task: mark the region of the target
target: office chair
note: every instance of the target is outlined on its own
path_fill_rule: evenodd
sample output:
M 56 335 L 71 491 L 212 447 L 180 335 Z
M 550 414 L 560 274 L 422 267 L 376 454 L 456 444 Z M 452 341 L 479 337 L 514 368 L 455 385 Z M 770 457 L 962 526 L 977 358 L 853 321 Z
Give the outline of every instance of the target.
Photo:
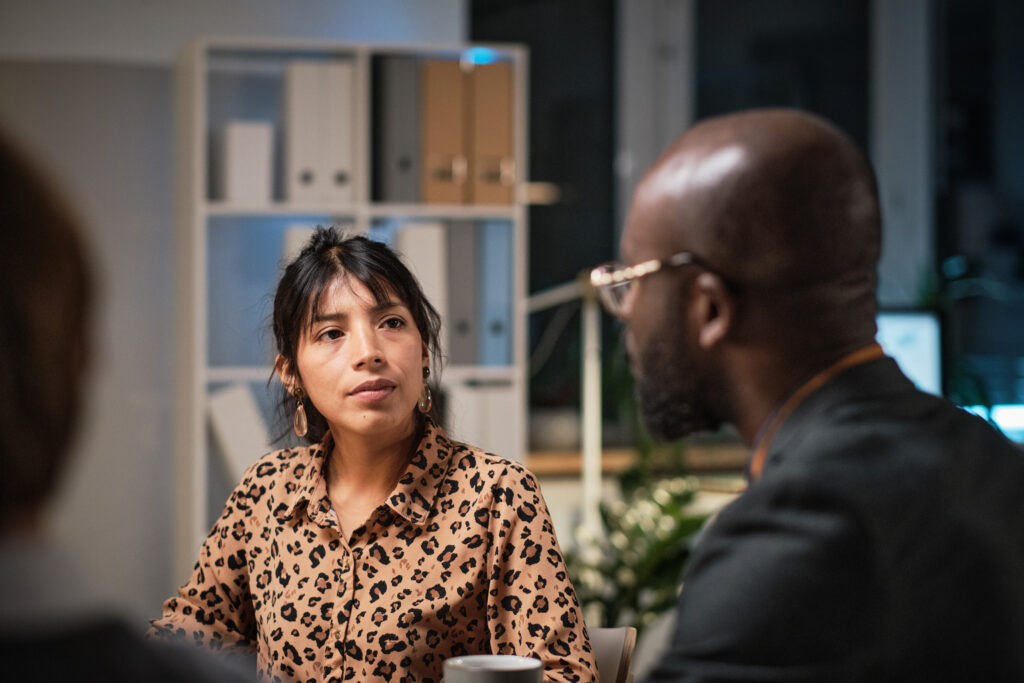
M 607 628 L 588 628 L 592 647 L 594 651 L 601 683 L 629 683 L 632 679 L 630 664 L 636 643 L 637 633 L 636 629 L 632 627 L 612 627 Z

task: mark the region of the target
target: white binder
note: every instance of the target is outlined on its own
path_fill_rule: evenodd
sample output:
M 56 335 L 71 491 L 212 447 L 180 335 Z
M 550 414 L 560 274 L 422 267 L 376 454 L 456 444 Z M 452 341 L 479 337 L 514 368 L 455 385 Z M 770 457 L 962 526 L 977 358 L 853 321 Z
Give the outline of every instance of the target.
M 309 242 L 314 234 L 316 225 L 296 223 L 287 225 L 284 235 L 282 250 L 282 265 L 286 267 L 297 257 Z
M 286 67 L 284 112 L 285 126 L 285 184 L 288 200 L 297 203 L 327 204 L 348 203 L 354 201 L 355 163 L 355 72 L 353 63 L 345 60 L 291 60 Z
M 440 315 L 443 323 L 448 319 L 448 285 L 447 236 L 444 224 L 432 222 L 428 223 L 410 223 L 401 227 L 397 233 L 395 247 L 418 280 L 426 297 Z M 442 323 L 441 338 L 441 349 L 447 349 L 447 333 Z
M 321 62 L 308 60 L 293 60 L 288 63 L 286 69 L 283 115 L 285 123 L 285 187 L 287 199 L 291 202 L 320 202 L 327 196 L 326 167 L 323 150 L 326 127 L 324 101 L 324 93 L 327 82 L 325 70 Z
M 269 122 L 253 121 L 228 121 L 218 133 L 215 157 L 214 194 L 215 198 L 242 205 L 253 206 L 265 206 L 271 202 L 273 180 L 272 169 L 273 127 Z
M 521 461 L 524 450 L 518 422 L 514 417 L 521 413 L 520 395 L 512 381 L 486 378 L 474 379 L 466 377 L 457 379 L 449 384 L 448 407 L 450 437 L 512 460 Z
M 239 481 L 247 468 L 257 459 L 270 451 L 270 438 L 260 411 L 249 387 L 243 384 L 235 384 L 211 394 L 208 399 L 208 409 L 213 436 L 233 482 Z
M 326 111 L 324 148 L 326 153 L 326 197 L 333 202 L 352 202 L 355 198 L 354 189 L 355 171 L 354 167 L 355 151 L 355 140 L 354 67 L 352 63 L 344 61 L 333 61 L 324 64 L 326 87 L 325 95 L 327 102 Z

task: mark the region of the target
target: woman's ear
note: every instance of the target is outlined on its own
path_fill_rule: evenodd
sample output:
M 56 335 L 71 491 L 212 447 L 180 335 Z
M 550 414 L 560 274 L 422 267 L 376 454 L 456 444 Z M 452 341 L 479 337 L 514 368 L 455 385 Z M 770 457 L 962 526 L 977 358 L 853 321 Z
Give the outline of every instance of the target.
M 274 368 L 282 384 L 290 394 L 292 393 L 298 384 L 298 382 L 292 371 L 291 365 L 287 359 L 282 355 L 278 354 L 275 360 Z
M 721 343 L 729 334 L 734 324 L 736 311 L 736 301 L 720 276 L 709 272 L 703 272 L 694 280 L 695 310 L 697 326 L 697 340 L 702 349 L 709 350 Z

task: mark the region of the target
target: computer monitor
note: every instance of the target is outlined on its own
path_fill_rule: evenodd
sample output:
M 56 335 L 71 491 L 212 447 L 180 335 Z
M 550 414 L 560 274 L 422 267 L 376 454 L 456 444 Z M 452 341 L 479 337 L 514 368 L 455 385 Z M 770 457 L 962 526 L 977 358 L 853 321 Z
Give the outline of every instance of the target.
M 941 350 L 940 326 L 937 316 L 933 313 L 925 311 L 881 311 L 877 317 L 878 332 L 876 337 L 886 354 L 894 358 L 904 374 L 922 390 L 937 395 L 942 395 Z

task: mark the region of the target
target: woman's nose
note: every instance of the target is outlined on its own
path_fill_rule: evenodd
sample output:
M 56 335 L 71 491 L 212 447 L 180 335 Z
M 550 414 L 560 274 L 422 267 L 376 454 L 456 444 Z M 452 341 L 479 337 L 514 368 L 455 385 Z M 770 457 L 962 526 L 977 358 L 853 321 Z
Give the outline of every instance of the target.
M 352 364 L 357 368 L 369 365 L 378 365 L 384 363 L 384 357 L 375 330 L 368 327 L 357 326 L 351 333 Z

